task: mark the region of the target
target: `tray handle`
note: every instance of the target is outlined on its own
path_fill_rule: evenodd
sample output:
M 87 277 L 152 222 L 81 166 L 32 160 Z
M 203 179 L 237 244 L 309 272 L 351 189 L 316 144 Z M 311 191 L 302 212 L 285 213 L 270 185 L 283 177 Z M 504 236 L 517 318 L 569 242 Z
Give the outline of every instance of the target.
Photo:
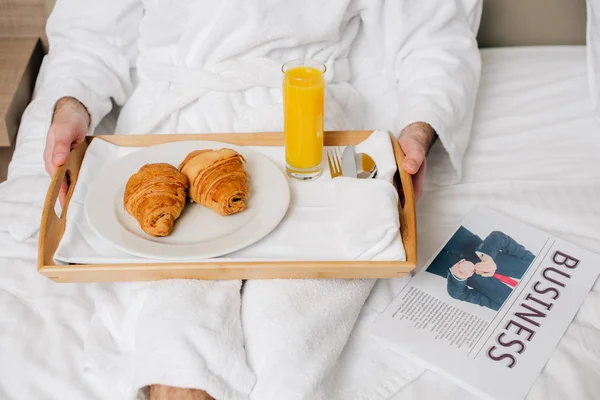
M 392 145 L 397 166 L 397 173 L 394 179 L 394 185 L 398 191 L 399 197 L 398 208 L 400 220 L 400 229 L 406 255 L 406 261 L 416 264 L 417 260 L 417 238 L 416 215 L 416 208 L 412 178 L 412 175 L 403 169 L 403 162 L 405 158 L 405 154 L 402 149 L 396 138 L 390 132 L 390 138 Z
M 52 179 L 48 188 L 41 220 L 40 231 L 38 246 L 38 270 L 41 271 L 44 266 L 56 265 L 53 258 L 64 232 L 66 225 L 66 217 L 69 205 L 78 177 L 83 158 L 88 146 L 88 141 L 84 140 L 79 146 L 72 150 L 68 160 L 64 165 L 57 170 Z M 59 194 L 61 184 L 66 175 L 69 185 L 64 205 L 62 207 L 61 216 L 57 215 L 55 207 Z

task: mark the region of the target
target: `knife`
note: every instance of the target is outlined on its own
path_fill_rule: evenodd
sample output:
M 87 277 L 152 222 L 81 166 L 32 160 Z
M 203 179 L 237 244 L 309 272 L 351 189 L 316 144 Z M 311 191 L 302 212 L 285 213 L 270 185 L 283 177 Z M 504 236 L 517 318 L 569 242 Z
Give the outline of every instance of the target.
M 355 151 L 354 146 L 348 145 L 343 151 L 341 164 L 342 170 L 342 176 L 348 177 L 357 178 L 357 169 L 355 155 Z

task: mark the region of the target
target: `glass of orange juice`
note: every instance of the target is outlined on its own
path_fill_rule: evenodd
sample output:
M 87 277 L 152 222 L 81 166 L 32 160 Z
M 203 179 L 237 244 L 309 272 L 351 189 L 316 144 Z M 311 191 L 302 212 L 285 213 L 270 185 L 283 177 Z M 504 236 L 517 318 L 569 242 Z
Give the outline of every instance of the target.
M 294 60 L 284 64 L 282 70 L 284 75 L 283 84 L 284 134 L 286 161 L 286 169 L 288 176 L 296 179 L 305 180 L 315 179 L 322 174 L 323 142 L 324 127 L 325 65 L 317 61 L 308 61 Z

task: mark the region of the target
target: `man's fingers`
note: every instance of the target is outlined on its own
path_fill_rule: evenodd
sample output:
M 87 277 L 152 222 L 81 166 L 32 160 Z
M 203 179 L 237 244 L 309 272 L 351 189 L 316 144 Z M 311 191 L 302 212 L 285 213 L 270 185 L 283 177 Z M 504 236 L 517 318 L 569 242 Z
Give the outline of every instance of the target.
M 46 140 L 46 143 L 43 155 L 43 159 L 45 164 L 45 168 L 48 174 L 52 176 L 56 168 L 52 164 L 52 158 L 54 147 L 54 138 L 51 129 Z
M 421 196 L 423 192 L 424 174 L 425 176 L 426 167 L 426 163 L 423 163 L 422 166 L 414 176 L 413 174 L 413 188 L 415 199 L 415 201 L 418 201 Z
M 55 141 L 54 146 L 52 157 L 52 164 L 57 167 L 62 166 L 67 161 L 71 148 L 71 142 L 65 139 L 60 138 Z
M 53 176 L 59 168 L 67 163 L 71 150 L 81 144 L 85 138 L 85 134 L 88 128 L 88 121 L 85 116 L 86 110 L 81 110 L 78 108 L 86 109 L 79 102 L 71 98 L 65 97 L 57 102 L 54 113 L 52 125 L 50 127 L 47 136 L 44 154 L 44 159 L 46 171 Z
M 415 201 L 418 201 L 423 192 L 424 179 L 426 167 L 426 158 L 427 152 L 435 139 L 435 133 L 429 124 L 422 123 L 413 123 L 404 128 L 401 133 L 398 142 L 402 150 L 405 155 L 402 167 L 406 172 L 412 175 Z
M 418 172 L 425 158 L 425 151 L 420 143 L 414 139 L 410 137 L 402 137 L 399 141 L 402 149 L 405 154 L 405 157 L 403 165 L 404 169 L 409 173 L 413 175 Z
M 482 263 L 478 263 L 476 267 L 476 272 L 482 276 L 483 277 L 491 277 L 495 274 L 495 269 L 489 264 Z
M 66 177 L 65 177 L 62 182 L 61 185 L 59 192 L 59 201 L 62 209 L 63 207 L 64 209 L 64 204 L 65 204 L 68 187 Z
M 416 174 L 422 166 L 424 160 L 424 156 L 421 151 L 416 149 L 406 153 L 406 155 L 403 164 L 405 171 L 412 175 Z
M 53 176 L 55 171 L 55 167 L 49 161 L 45 161 L 45 169 L 49 176 L 50 174 L 51 178 Z
M 80 135 L 72 142 L 71 146 L 71 150 L 72 150 L 79 146 L 85 139 L 85 135 Z

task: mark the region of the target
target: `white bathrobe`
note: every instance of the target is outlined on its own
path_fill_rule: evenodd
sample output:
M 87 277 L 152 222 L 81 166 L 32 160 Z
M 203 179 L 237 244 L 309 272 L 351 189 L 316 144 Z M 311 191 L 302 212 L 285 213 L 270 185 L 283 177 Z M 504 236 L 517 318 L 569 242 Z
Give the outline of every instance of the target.
M 91 116 L 91 133 L 115 104 L 122 106 L 115 133 L 124 134 L 282 131 L 281 64 L 291 59 L 312 58 L 327 64 L 326 129 L 387 129 L 397 134 L 410 122 L 426 121 L 440 136 L 429 157 L 428 180 L 441 184 L 457 183 L 461 175 L 461 158 L 469 142 L 472 114 L 479 78 L 480 64 L 475 37 L 481 9 L 481 0 L 216 0 L 59 0 L 46 26 L 51 49 L 44 61 L 32 104 L 24 115 L 16 151 L 32 153 L 18 158 L 23 162 L 41 156 L 43 136 L 47 131 L 54 102 L 62 96 L 74 96 L 86 106 Z M 276 280 L 239 282 L 174 281 L 98 285 L 95 293 L 97 310 L 86 346 L 90 368 L 125 398 L 149 383 L 203 388 L 217 399 L 385 399 L 393 394 L 422 371 L 367 337 L 368 321 L 392 299 L 395 281 L 353 280 Z M 98 333 L 98 325 L 108 325 L 101 311 L 107 301 L 129 309 L 121 320 L 112 320 L 103 333 Z M 28 167 L 13 164 L 10 172 L 21 173 Z

